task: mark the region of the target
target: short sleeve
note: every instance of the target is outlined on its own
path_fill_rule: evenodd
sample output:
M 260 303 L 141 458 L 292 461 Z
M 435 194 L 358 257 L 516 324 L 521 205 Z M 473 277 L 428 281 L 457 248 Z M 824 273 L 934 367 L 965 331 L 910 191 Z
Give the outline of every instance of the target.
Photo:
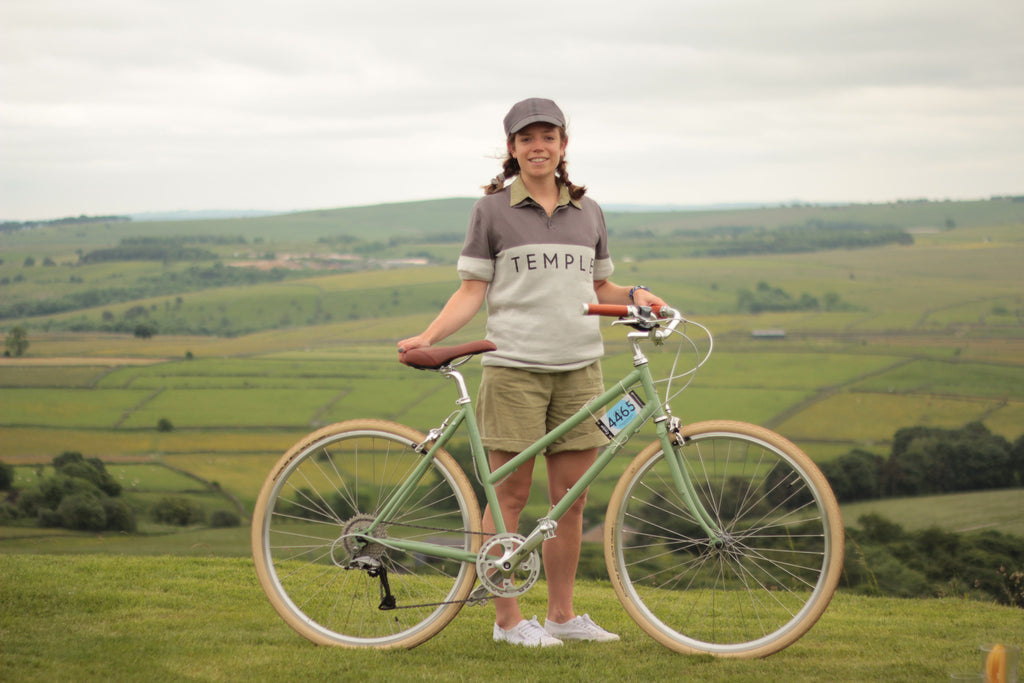
M 492 281 L 494 276 L 494 260 L 495 256 L 488 228 L 490 221 L 486 220 L 483 200 L 476 202 L 471 212 L 469 225 L 464 245 L 457 263 L 457 271 L 462 280 L 480 280 L 488 282 Z

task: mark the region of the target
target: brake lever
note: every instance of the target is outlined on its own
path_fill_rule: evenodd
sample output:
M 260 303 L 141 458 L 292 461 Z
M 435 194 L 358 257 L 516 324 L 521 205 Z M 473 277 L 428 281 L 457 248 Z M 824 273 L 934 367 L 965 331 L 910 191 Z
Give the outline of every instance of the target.
M 611 323 L 613 326 L 619 324 L 627 325 L 641 331 L 650 331 L 659 327 L 660 320 L 655 314 L 652 308 L 647 306 L 629 306 L 636 312 L 631 316 L 627 318 L 619 318 Z

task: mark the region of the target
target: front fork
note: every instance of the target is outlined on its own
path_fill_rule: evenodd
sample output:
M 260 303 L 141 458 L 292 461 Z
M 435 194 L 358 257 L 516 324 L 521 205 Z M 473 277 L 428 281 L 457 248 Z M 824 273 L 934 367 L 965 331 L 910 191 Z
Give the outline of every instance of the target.
M 658 432 L 665 459 L 669 467 L 675 486 L 699 525 L 706 534 L 712 547 L 722 547 L 725 543 L 724 533 L 720 528 L 717 522 L 704 506 L 685 467 L 682 449 L 690 442 L 689 438 L 681 434 L 681 423 L 678 417 L 672 416 L 667 410 L 663 426 L 658 424 Z

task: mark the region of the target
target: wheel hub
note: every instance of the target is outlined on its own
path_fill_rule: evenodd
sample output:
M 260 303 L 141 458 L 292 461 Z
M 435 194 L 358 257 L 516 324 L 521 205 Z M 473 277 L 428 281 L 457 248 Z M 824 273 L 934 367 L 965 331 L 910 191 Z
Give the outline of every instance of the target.
M 348 561 L 357 557 L 368 558 L 379 561 L 387 548 L 382 544 L 365 541 L 367 535 L 366 531 L 377 518 L 371 514 L 358 514 L 343 523 L 341 536 L 335 541 L 334 547 L 336 548 L 340 545 L 344 550 Z M 381 524 L 376 527 L 370 537 L 381 539 L 387 538 L 387 531 L 385 525 Z M 336 551 L 331 551 L 334 556 Z M 334 562 L 338 563 L 337 557 Z

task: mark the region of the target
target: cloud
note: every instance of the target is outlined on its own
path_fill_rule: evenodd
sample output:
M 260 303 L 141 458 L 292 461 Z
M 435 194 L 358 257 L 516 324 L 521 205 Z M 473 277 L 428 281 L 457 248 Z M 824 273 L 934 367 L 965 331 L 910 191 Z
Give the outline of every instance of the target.
M 1018 37 L 1024 6 L 1017 0 L 824 3 L 808 0 L 768 3 L 751 0 L 648 0 L 474 5 L 457 0 L 376 2 L 183 0 L 171 4 L 152 0 L 9 0 L 0 6 L 0 145 L 0 217 L 17 218 L 172 209 L 235 208 L 301 209 L 471 194 L 497 169 L 502 116 L 512 102 L 531 95 L 555 97 L 570 116 L 572 175 L 608 202 L 700 203 L 730 200 L 882 200 L 906 196 L 957 197 L 1021 192 L 1024 178 L 1024 50 Z

